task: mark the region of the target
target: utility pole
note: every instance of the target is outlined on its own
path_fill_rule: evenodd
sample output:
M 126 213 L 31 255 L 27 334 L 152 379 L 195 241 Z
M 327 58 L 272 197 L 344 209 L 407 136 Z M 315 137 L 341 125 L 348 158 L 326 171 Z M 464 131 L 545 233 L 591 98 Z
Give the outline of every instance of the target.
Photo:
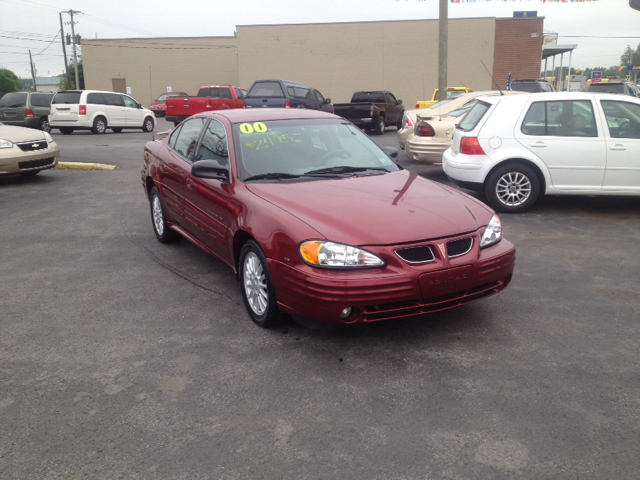
M 78 90 L 80 90 L 79 75 L 79 71 L 77 59 L 76 44 L 76 37 L 74 28 L 74 24 L 73 15 L 82 12 L 71 10 L 68 11 L 71 21 L 70 19 L 72 34 L 73 48 L 74 64 L 76 88 Z
M 36 78 L 35 74 L 33 61 L 32 58 L 31 51 L 29 48 L 29 53 L 30 61 L 31 71 L 33 82 L 33 91 L 37 91 Z
M 66 51 L 65 40 L 64 30 L 62 18 L 62 12 L 59 13 L 59 14 L 61 29 L 61 36 L 62 46 L 64 58 L 66 77 L 66 89 L 69 89 L 70 87 L 69 71 Z
M 438 67 L 438 87 L 439 91 L 438 100 L 441 101 L 446 99 L 447 87 L 447 74 L 448 52 L 448 4 L 449 0 L 439 0 L 439 44 Z

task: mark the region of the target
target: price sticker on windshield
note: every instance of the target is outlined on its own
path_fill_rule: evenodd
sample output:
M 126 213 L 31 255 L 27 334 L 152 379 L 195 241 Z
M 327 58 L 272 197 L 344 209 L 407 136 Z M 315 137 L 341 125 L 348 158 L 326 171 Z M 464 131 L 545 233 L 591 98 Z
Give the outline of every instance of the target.
M 264 133 L 268 131 L 267 126 L 262 122 L 256 122 L 252 124 L 246 123 L 240 124 L 239 128 L 241 133 L 245 134 L 260 133 Z

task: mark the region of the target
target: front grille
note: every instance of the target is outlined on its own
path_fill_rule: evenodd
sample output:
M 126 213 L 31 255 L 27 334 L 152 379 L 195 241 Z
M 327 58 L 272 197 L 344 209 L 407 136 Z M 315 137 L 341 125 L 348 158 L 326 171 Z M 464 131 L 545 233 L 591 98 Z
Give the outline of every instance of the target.
M 421 263 L 425 263 L 430 262 L 436 260 L 431 249 L 429 246 L 419 246 L 417 247 L 413 247 L 401 249 L 396 250 L 395 253 L 403 260 L 408 263 L 414 264 Z
M 52 165 L 55 161 L 55 157 L 51 157 L 49 158 L 20 162 L 18 163 L 19 169 L 29 169 L 48 166 Z
M 473 243 L 473 238 L 471 237 L 453 241 L 447 243 L 447 254 L 450 258 L 459 256 L 463 255 L 467 253 L 471 250 Z
M 31 151 L 35 151 L 44 149 L 48 148 L 48 144 L 46 140 L 40 140 L 42 141 L 24 142 L 15 144 L 22 150 L 26 152 Z

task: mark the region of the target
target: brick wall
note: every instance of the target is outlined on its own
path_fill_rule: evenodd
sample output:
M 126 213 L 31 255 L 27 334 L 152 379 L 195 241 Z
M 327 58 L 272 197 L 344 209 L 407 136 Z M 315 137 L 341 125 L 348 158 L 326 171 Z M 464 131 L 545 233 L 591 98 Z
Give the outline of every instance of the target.
M 506 87 L 509 71 L 512 75 L 512 80 L 523 79 L 531 79 L 540 78 L 541 66 L 544 17 L 535 17 L 533 18 L 496 18 L 494 52 L 493 75 L 495 81 L 502 90 Z M 533 38 L 532 34 L 539 34 Z

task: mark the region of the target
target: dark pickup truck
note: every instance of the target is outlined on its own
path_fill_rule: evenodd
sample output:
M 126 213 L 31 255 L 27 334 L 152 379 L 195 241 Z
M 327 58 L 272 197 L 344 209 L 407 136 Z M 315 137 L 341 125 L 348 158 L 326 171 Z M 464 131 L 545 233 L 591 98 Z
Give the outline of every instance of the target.
M 402 120 L 404 112 L 404 106 L 402 106 L 402 100 L 397 100 L 393 94 L 387 91 L 361 91 L 353 93 L 351 103 L 345 104 L 334 104 L 334 113 L 350 121 L 361 128 L 368 130 L 374 129 L 377 134 L 381 135 L 384 133 L 386 126 L 397 126 L 398 130 L 402 128 Z
M 196 97 L 189 96 L 171 97 L 166 98 L 166 121 L 173 122 L 176 126 L 182 121 L 190 116 L 200 113 L 224 109 L 245 108 L 245 102 L 246 90 L 239 87 L 229 86 L 205 86 L 200 88 Z
M 280 108 L 302 108 L 326 111 L 332 114 L 333 110 L 330 98 L 325 98 L 318 90 L 308 87 L 301 83 L 283 80 L 257 80 L 250 88 L 246 97 L 246 108 L 253 108 L 271 107 Z

